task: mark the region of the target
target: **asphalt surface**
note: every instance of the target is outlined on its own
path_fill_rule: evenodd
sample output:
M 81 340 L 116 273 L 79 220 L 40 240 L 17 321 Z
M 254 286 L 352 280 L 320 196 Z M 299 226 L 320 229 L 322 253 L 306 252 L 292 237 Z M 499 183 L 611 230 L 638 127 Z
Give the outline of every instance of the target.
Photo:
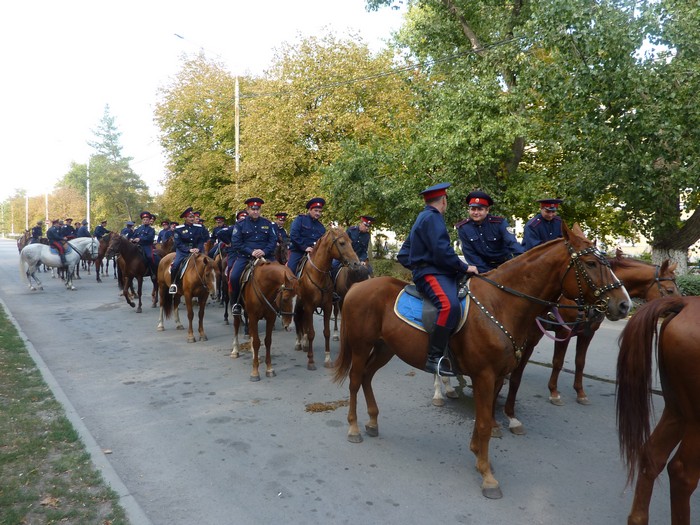
M 481 497 L 480 482 L 468 444 L 473 427 L 474 410 L 470 389 L 462 382 L 459 400 L 449 400 L 444 408 L 432 407 L 432 375 L 413 369 L 396 358 L 376 374 L 373 384 L 380 409 L 379 436 L 354 445 L 347 441 L 346 407 L 317 412 L 306 410 L 312 403 L 331 404 L 348 399 L 347 384 L 334 385 L 329 369 L 306 370 L 306 354 L 294 351 L 294 336 L 277 328 L 273 334 L 273 361 L 278 376 L 250 383 L 251 353 L 231 360 L 232 326 L 223 324 L 223 308 L 209 304 L 204 324 L 209 341 L 187 344 L 185 331 L 175 331 L 172 320 L 166 321 L 166 332 L 157 332 L 158 309 L 151 309 L 148 298 L 140 315 L 124 302 L 111 275 L 97 284 L 94 273 L 75 282 L 77 291 L 67 291 L 60 282 L 43 273 L 44 291 L 31 292 L 20 280 L 15 242 L 0 241 L 0 298 L 18 324 L 47 380 L 83 437 L 97 466 L 121 496 L 133 525 L 316 523 L 433 523 L 624 524 L 632 499 L 618 451 L 614 409 L 615 342 L 625 322 L 604 323 L 590 348 L 584 384 L 592 404 L 584 407 L 575 403 L 571 374 L 562 374 L 560 386 L 566 405 L 558 408 L 547 401 L 549 369 L 536 363 L 527 366 L 516 411 L 529 432 L 524 436 L 506 435 L 491 441 L 491 460 L 505 497 L 491 501 Z M 651 508 L 651 523 L 670 523 L 668 481 L 664 473 L 656 487 Z M 551 361 L 551 341 L 542 340 L 532 359 L 545 364 Z M 358 412 L 362 427 L 367 418 L 362 396 Z M 316 362 L 322 364 L 323 352 L 317 337 Z M 565 365 L 573 370 L 573 347 Z M 655 405 L 659 414 L 663 401 L 655 395 Z M 500 397 L 498 420 L 505 423 Z M 332 357 L 337 356 L 338 342 L 332 342 Z M 698 493 L 692 505 L 698 509 Z

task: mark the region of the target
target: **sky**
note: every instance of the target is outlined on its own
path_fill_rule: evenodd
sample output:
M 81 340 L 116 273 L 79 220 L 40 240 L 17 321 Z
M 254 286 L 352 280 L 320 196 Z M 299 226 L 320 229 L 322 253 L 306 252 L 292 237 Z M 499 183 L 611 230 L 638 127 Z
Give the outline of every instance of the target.
M 341 36 L 359 33 L 372 50 L 378 50 L 401 24 L 403 13 L 386 8 L 373 12 L 365 12 L 365 0 L 271 0 L 255 2 L 239 0 L 200 0 L 196 2 L 177 0 L 126 0 L 108 2 L 103 0 L 29 0 L 4 2 L 0 9 L 0 46 L 2 61 L 0 147 L 0 202 L 21 189 L 33 196 L 51 192 L 55 184 L 69 171 L 71 162 L 86 163 L 92 151 L 87 143 L 92 140 L 108 104 L 121 138 L 123 156 L 134 157 L 130 167 L 146 181 L 153 194 L 162 191 L 160 183 L 164 176 L 164 162 L 153 117 L 158 88 L 168 85 L 178 72 L 184 56 L 193 56 L 201 50 L 210 58 L 220 61 L 233 75 L 260 74 L 270 66 L 276 49 L 284 42 L 294 42 L 301 36 L 319 35 L 329 31 Z

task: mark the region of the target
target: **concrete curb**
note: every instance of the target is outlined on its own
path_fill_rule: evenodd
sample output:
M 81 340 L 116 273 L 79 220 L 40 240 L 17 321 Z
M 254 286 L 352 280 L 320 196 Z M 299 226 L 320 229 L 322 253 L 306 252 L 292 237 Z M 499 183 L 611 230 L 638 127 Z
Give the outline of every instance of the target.
M 28 350 L 29 353 L 57 401 L 63 406 L 66 416 L 78 433 L 93 463 L 105 481 L 119 496 L 119 503 L 124 509 L 131 525 L 153 525 L 133 496 L 129 494 L 128 490 L 85 425 L 74 407 L 31 342 L 27 337 L 3 300 L 0 298 L 0 303 L 7 316 L 15 327 Z

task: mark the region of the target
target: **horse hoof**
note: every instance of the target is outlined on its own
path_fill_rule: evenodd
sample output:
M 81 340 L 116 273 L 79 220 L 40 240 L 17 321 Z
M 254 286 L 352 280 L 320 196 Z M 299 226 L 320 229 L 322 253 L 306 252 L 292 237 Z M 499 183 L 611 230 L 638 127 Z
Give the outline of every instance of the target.
M 139 307 L 136 309 L 136 313 L 142 313 L 142 309 L 143 308 Z
M 339 335 L 334 334 L 332 337 L 332 340 L 335 341 L 339 341 Z
M 503 496 L 501 489 L 497 486 L 492 488 L 484 487 L 482 489 L 482 495 L 489 499 L 501 499 Z
M 459 397 L 458 393 L 457 392 L 453 390 L 454 391 L 450 391 L 446 392 L 446 397 L 450 399 L 458 399 Z
M 364 440 L 360 434 L 348 434 L 347 436 L 347 440 L 352 443 L 360 443 Z
M 230 355 L 231 358 L 233 359 L 237 359 L 239 357 L 239 353 L 235 351 L 233 351 Z
M 331 369 L 335 367 L 331 361 L 325 361 L 324 364 L 324 368 Z
M 578 398 L 577 397 L 576 402 L 582 405 L 589 405 L 591 404 L 589 399 L 586 397 L 581 397 L 583 398 Z
M 273 370 L 271 370 L 266 372 L 266 377 L 270 378 L 272 377 L 276 377 L 276 372 Z
M 494 426 L 491 430 L 491 438 L 502 438 L 503 436 L 502 429 L 498 426 Z
M 258 382 L 260 381 L 260 377 L 258 376 L 251 375 L 249 379 L 252 382 Z
M 301 351 L 302 349 L 301 344 L 298 343 L 294 345 L 296 346 L 294 347 L 295 351 Z
M 373 437 L 378 437 L 379 433 L 378 432 L 378 427 L 375 426 L 365 425 L 365 429 L 368 436 Z
M 157 331 L 159 331 L 160 332 L 165 330 L 163 326 L 157 326 Z
M 184 326 L 180 325 L 178 325 L 177 327 L 176 325 L 176 330 L 184 330 Z
M 310 363 L 308 364 L 307 365 L 307 370 L 311 370 L 312 371 L 317 369 L 314 363 Z
M 197 340 L 193 337 L 188 337 L 187 340 L 188 343 L 195 343 L 196 341 Z
M 549 401 L 550 399 L 550 403 L 556 406 L 564 406 L 564 403 L 560 396 L 550 396 Z
M 434 398 L 432 401 L 432 405 L 438 407 L 442 407 L 446 404 L 445 403 L 444 399 L 440 398 Z
M 208 339 L 206 335 L 202 335 L 201 337 L 200 335 L 200 341 L 208 341 Z
M 509 427 L 510 432 L 515 435 L 526 435 L 526 431 L 523 425 L 521 423 L 520 425 Z

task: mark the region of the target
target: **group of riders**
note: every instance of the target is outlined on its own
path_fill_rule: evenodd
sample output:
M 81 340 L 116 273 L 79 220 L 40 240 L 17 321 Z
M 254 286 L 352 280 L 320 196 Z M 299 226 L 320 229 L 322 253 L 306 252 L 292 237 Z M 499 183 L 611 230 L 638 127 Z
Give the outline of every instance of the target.
M 449 183 L 442 183 L 427 188 L 420 193 L 426 205 L 419 214 L 397 256 L 398 261 L 411 271 L 416 288 L 437 308 L 438 316 L 429 338 L 428 358 L 424 370 L 445 375 L 454 375 L 445 357 L 450 336 L 459 320 L 458 282 L 464 275 L 484 273 L 538 245 L 562 236 L 561 218 L 557 215 L 562 199 L 540 199 L 540 211 L 526 224 L 522 245 L 516 238 L 506 219 L 489 213 L 494 200 L 483 191 L 473 191 L 465 197 L 470 216 L 456 224 L 463 256 L 459 257 L 454 250 L 444 221 Z M 177 294 L 177 275 L 181 265 L 190 255 L 205 252 L 205 244 L 209 241 L 211 245 L 206 255 L 226 257 L 229 295 L 233 300 L 232 315 L 241 315 L 240 292 L 240 279 L 250 261 L 263 258 L 285 264 L 296 274 L 303 257 L 311 257 L 316 243 L 327 231 L 320 219 L 326 202 L 322 197 L 311 198 L 306 204 L 306 212 L 297 216 L 292 222 L 289 232 L 285 229 L 288 213 L 277 212 L 272 221 L 262 216 L 263 198 L 251 197 L 245 201 L 246 208 L 237 213 L 233 224 L 227 225 L 224 215 L 213 217 L 217 225 L 209 232 L 200 213 L 189 207 L 180 214 L 182 223 L 164 220 L 157 234 L 154 227 L 156 216 L 147 211 L 140 213 L 142 224 L 137 227 L 129 220 L 120 233 L 141 248 L 149 272 L 155 275 L 160 258 L 155 246 L 172 238 L 175 257 L 171 267 L 171 294 Z M 65 242 L 73 238 L 91 236 L 85 219 L 77 230 L 68 217 L 65 221 L 54 219 L 47 231 L 48 243 L 55 247 L 65 265 Z M 372 273 L 369 258 L 370 229 L 375 218 L 364 214 L 357 224 L 346 230 L 358 259 Z M 106 227 L 107 221 L 102 220 L 91 235 L 99 239 L 110 232 Z M 43 224 L 40 220 L 31 232 L 31 243 L 40 241 Z M 333 261 L 332 272 L 335 276 L 340 267 L 340 261 Z

